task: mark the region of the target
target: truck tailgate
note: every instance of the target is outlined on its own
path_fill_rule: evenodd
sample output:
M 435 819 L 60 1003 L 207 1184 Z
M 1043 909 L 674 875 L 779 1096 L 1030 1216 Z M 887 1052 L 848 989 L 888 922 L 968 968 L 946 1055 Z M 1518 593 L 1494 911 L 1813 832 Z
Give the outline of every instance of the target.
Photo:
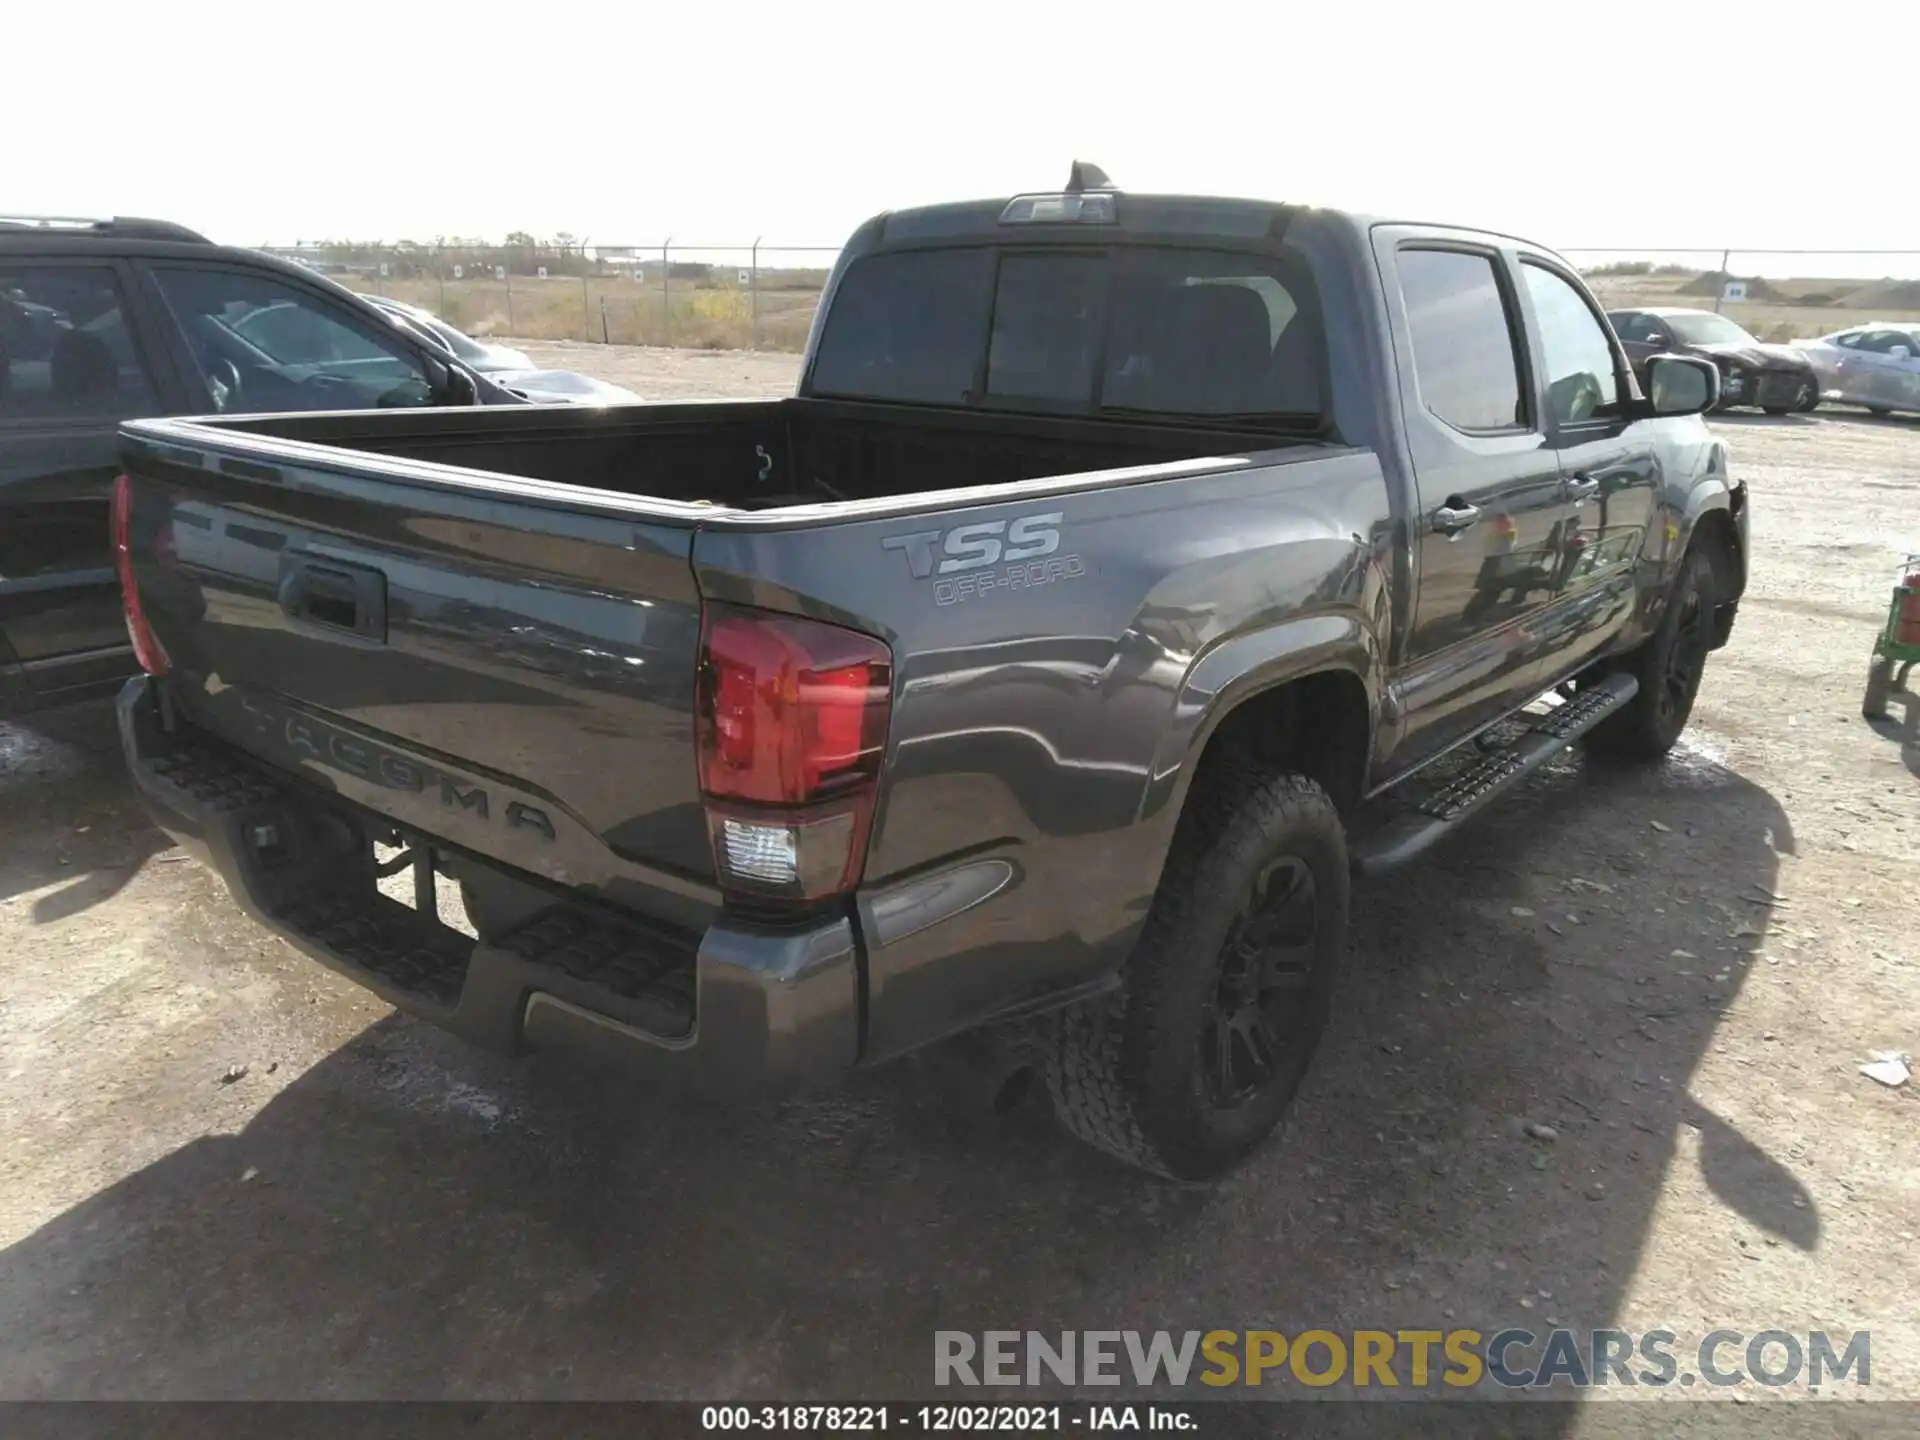
M 147 620 L 171 661 L 171 693 L 189 721 L 417 831 L 559 882 L 636 904 L 662 889 L 694 904 L 712 897 L 712 862 L 697 790 L 691 712 L 699 634 L 699 598 L 690 562 L 693 523 L 623 512 L 621 499 L 537 482 L 461 485 L 429 472 L 414 484 L 391 473 L 361 474 L 335 456 L 300 465 L 210 446 L 190 451 L 128 435 L 122 447 L 132 485 L 132 559 Z

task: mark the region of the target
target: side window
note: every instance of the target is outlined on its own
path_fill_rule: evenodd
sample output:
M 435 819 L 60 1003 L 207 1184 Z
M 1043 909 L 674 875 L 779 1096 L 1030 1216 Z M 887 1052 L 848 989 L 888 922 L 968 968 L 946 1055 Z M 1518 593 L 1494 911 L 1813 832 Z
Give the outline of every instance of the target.
M 237 270 L 155 266 L 153 275 L 187 342 L 214 409 L 225 411 L 294 411 L 430 405 L 436 402 L 432 385 L 417 353 L 394 333 L 306 291 L 267 275 Z
M 1577 423 L 1611 411 L 1619 402 L 1618 379 L 1613 351 L 1604 328 L 1578 290 L 1561 275 L 1531 262 L 1523 262 L 1522 269 L 1540 330 L 1549 412 L 1558 424 Z
M 1859 338 L 1856 348 L 1860 351 L 1889 355 L 1896 347 L 1906 347 L 1910 353 L 1915 350 L 1916 342 L 1914 337 L 1904 332 L 1888 329 L 1881 329 L 1868 332 Z
M 1643 344 L 1665 344 L 1670 338 L 1661 318 L 1644 312 L 1616 312 L 1609 315 L 1615 331 L 1624 342 Z
M 124 418 L 154 413 L 152 386 L 142 368 L 123 313 L 120 288 L 113 273 L 104 267 L 21 264 L 0 265 L 0 422 Z
M 1863 332 L 1855 331 L 1842 333 L 1829 337 L 1829 343 L 1840 348 L 1854 349 L 1858 347 L 1863 337 Z
M 1412 338 L 1415 380 L 1425 407 L 1446 423 L 1465 430 L 1505 429 L 1527 424 L 1512 322 L 1491 255 L 1456 251 L 1408 249 L 1398 255 L 1398 270 Z

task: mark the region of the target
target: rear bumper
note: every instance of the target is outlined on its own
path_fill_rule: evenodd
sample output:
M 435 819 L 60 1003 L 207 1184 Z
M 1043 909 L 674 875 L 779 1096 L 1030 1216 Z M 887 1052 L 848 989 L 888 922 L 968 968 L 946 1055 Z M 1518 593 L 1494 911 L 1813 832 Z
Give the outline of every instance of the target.
M 303 952 L 406 1011 L 495 1051 L 560 1050 L 584 1053 L 679 1077 L 696 1090 L 714 1094 L 777 1093 L 851 1068 L 859 1048 L 858 963 L 852 928 L 844 917 L 793 933 L 766 933 L 717 923 L 697 937 L 663 929 L 636 915 L 559 900 L 487 943 L 476 942 L 377 892 L 368 838 L 384 823 L 201 732 L 163 727 L 155 684 L 144 675 L 128 682 L 117 701 L 122 744 L 134 782 L 160 828 L 221 875 L 239 906 Z

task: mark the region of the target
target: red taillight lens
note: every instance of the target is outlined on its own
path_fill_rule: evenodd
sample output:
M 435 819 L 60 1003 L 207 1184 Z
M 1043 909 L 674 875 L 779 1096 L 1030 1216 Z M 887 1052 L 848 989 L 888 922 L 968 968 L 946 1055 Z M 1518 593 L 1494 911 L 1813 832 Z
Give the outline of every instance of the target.
M 133 499 L 131 480 L 125 473 L 115 479 L 111 502 L 111 540 L 122 597 L 125 620 L 137 663 L 149 674 L 162 677 L 170 668 L 170 660 L 145 618 L 131 556 L 131 530 Z
M 884 643 L 860 633 L 806 620 L 715 609 L 706 612 L 699 701 L 701 785 L 707 795 L 763 804 L 798 805 L 821 799 L 877 775 L 890 707 L 890 654 Z
M 884 643 L 865 634 L 809 620 L 715 606 L 705 611 L 696 704 L 699 780 L 708 808 L 716 861 L 724 884 L 770 898 L 813 900 L 851 888 L 859 878 L 891 705 L 891 655 Z

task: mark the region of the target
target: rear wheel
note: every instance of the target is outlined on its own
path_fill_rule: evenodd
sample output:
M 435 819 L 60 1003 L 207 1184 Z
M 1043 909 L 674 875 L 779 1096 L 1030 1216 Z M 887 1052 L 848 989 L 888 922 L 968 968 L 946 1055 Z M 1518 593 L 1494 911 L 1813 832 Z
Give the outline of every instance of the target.
M 1245 1156 L 1275 1127 L 1299 1086 L 1328 1017 L 1332 988 L 1346 942 L 1349 878 L 1343 825 L 1331 800 L 1313 780 L 1230 762 L 1201 777 L 1184 813 L 1154 905 L 1118 992 L 1057 1016 L 1045 1073 L 1057 1113 L 1075 1134 L 1124 1161 L 1172 1178 L 1196 1181 L 1218 1175 Z
M 1594 753 L 1636 760 L 1655 760 L 1667 754 L 1683 732 L 1696 697 L 1712 638 L 1714 584 L 1711 562 L 1695 548 L 1685 556 L 1660 623 L 1650 639 L 1615 663 L 1612 669 L 1633 674 L 1640 684 L 1634 699 L 1590 732 L 1586 744 Z

